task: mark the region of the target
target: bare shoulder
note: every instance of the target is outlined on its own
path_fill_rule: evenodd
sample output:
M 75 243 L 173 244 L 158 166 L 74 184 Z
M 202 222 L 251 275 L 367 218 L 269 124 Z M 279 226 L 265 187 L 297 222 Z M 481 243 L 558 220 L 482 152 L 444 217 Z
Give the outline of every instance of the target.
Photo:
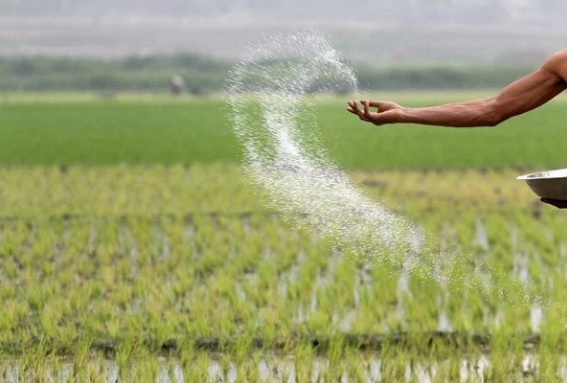
M 555 73 L 565 79 L 567 78 L 567 48 L 562 50 L 558 51 L 549 57 L 545 62 L 542 67 L 543 68 Z

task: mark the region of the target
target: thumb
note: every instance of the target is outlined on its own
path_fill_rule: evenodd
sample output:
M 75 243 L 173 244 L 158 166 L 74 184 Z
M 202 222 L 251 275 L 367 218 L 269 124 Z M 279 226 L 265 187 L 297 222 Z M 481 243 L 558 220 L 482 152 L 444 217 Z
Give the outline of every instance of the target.
M 369 104 L 372 107 L 376 107 L 378 110 L 378 112 L 382 112 L 390 110 L 397 108 L 399 108 L 399 105 L 393 102 L 389 101 L 370 101 Z

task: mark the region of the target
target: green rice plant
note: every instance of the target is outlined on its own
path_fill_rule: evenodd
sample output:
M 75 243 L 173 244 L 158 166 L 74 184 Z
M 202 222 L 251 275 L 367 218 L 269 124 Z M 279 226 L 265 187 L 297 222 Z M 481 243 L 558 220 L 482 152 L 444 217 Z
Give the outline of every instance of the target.
M 349 381 L 361 383 L 368 381 L 366 367 L 365 355 L 357 351 L 351 352 L 346 353 L 345 360 L 345 373 Z
M 381 367 L 381 376 L 383 381 L 404 381 L 409 372 L 411 372 L 410 361 L 408 354 L 403 352 L 399 352 L 386 348 L 382 350 Z
M 70 353 L 73 357 L 73 373 L 75 376 L 80 373 L 86 370 L 86 366 L 90 363 L 91 355 L 91 342 L 87 339 L 78 339 L 75 344 L 72 345 L 72 352 Z
M 184 353 L 182 354 L 181 365 L 182 363 L 184 377 L 186 381 L 195 381 L 204 382 L 209 381 L 209 369 L 212 363 L 212 359 L 207 352 L 197 352 L 189 357 Z
M 460 381 L 464 381 L 463 376 L 461 372 L 463 362 L 462 359 L 454 355 L 446 359 L 442 360 L 435 364 L 434 374 L 432 381 L 435 382 L 443 382 Z
M 91 358 L 83 365 L 73 365 L 73 369 L 77 372 L 78 376 L 72 378 L 75 380 L 86 381 L 99 383 L 106 382 L 112 379 L 112 370 L 113 362 L 105 359 L 99 354 L 97 355 L 91 355 Z
M 534 356 L 534 363 L 537 363 L 536 373 L 531 375 L 533 376 L 533 380 L 548 381 L 560 381 L 565 379 L 565 357 L 553 349 L 548 349 L 541 347 L 538 351 L 537 355 Z
M 18 216 L 8 206 L 0 205 L 0 298 L 4 307 L 0 322 L 0 354 L 21 359 L 24 371 L 50 370 L 45 355 L 67 357 L 81 377 L 93 376 L 92 348 L 114 359 L 129 375 L 134 363 L 167 355 L 169 371 L 177 356 L 188 376 L 203 377 L 214 358 L 194 349 L 183 359 L 184 346 L 205 339 L 219 340 L 223 371 L 253 380 L 258 374 L 259 355 L 281 348 L 284 360 L 294 354 L 296 376 L 314 374 L 312 366 L 320 357 L 328 359 L 327 380 L 348 376 L 355 380 L 364 372 L 364 359 L 349 339 L 367 335 L 387 340 L 382 352 L 383 379 L 405 379 L 408 364 L 427 371 L 437 365 L 436 377 L 455 376 L 458 362 L 469 357 L 454 350 L 457 346 L 468 352 L 495 348 L 489 358 L 498 362 L 486 374 L 500 378 L 514 371 L 523 358 L 523 342 L 534 330 L 540 333 L 541 359 L 564 351 L 565 273 L 561 265 L 565 256 L 564 214 L 545 208 L 535 218 L 531 209 L 533 196 L 519 192 L 512 203 L 515 187 L 498 180 L 511 178 L 515 171 L 487 172 L 358 172 L 358 177 L 369 185 L 380 180 L 385 186 L 372 190 L 413 219 L 433 237 L 429 248 L 438 251 L 423 255 L 415 273 L 404 273 L 403 264 L 385 262 L 381 257 L 367 264 L 335 249 L 328 239 L 320 238 L 265 209 L 244 187 L 236 169 L 224 166 L 195 166 L 188 170 L 182 167 L 68 167 L 64 173 L 56 167 L 0 169 L 0 178 L 11 180 L 0 191 L 21 210 Z M 441 247 L 461 249 L 442 267 L 450 280 L 440 282 L 429 276 Z M 467 342 L 428 341 L 428 334 L 439 329 L 443 314 L 451 331 L 464 332 Z M 246 207 L 261 206 L 245 212 L 231 205 L 229 192 L 222 191 L 222 183 L 229 183 Z M 163 370 L 152 361 L 136 375 L 149 377 Z M 550 359 L 548 364 L 540 362 L 544 376 L 552 376 L 560 362 Z M 445 200 L 456 186 L 463 193 L 462 199 L 452 205 Z M 32 190 L 46 179 L 45 200 L 40 201 Z M 544 321 L 534 326 L 533 307 L 540 306 Z M 319 358 L 310 345 L 314 338 L 322 340 Z M 488 347 L 474 343 L 476 333 L 490 340 Z M 467 185 L 482 180 L 490 183 L 470 192 Z M 133 186 L 138 190 L 135 204 L 128 200 Z M 179 346 L 168 349 L 161 346 L 172 340 Z M 202 365 L 194 372 L 190 372 L 194 359 Z M 185 186 L 195 192 L 191 197 L 183 194 Z M 404 341 L 390 343 L 400 332 Z M 103 190 L 113 184 L 112 194 Z M 64 188 L 77 191 L 72 196 Z
M 296 380 L 303 382 L 307 381 L 311 381 L 312 377 L 314 373 L 314 365 L 316 358 L 316 353 L 311 345 L 300 344 L 293 350 L 294 364 L 295 366 Z
M 250 353 L 245 360 L 242 360 L 236 364 L 237 366 L 237 381 L 246 382 L 256 382 L 260 381 L 260 373 L 258 367 L 259 362 L 260 358 L 259 354 L 255 353 Z

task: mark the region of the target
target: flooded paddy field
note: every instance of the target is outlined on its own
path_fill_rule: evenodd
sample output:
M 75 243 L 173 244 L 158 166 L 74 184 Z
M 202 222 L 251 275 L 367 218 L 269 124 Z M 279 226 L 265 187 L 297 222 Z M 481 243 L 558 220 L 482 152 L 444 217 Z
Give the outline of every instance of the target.
M 0 169 L 0 291 L 4 309 L 0 318 L 0 376 L 7 381 L 51 380 L 136 381 L 286 381 L 477 381 L 565 379 L 565 351 L 567 215 L 537 201 L 526 186 L 513 179 L 519 170 L 418 171 L 354 171 L 347 174 L 362 192 L 420 226 L 427 233 L 423 268 L 413 270 L 402 255 L 383 261 L 381 253 L 358 255 L 292 223 L 266 207 L 262 194 L 253 192 L 236 165 L 155 166 L 114 165 L 102 167 L 70 166 L 13 167 Z M 439 269 L 446 278 L 431 278 Z
M 228 382 L 249 381 L 272 382 L 388 382 L 392 381 L 405 382 L 434 382 L 439 381 L 462 382 L 477 382 L 507 380 L 530 382 L 539 380 L 542 374 L 539 360 L 535 356 L 528 354 L 507 364 L 503 374 L 498 373 L 487 356 L 483 355 L 477 358 L 418 361 L 401 358 L 383 359 L 378 356 L 365 354 L 354 354 L 342 357 L 340 361 L 301 353 L 297 355 L 250 355 L 250 359 L 238 361 L 222 355 L 202 355 L 185 365 L 178 360 L 171 360 L 161 357 L 151 361 L 133 362 L 126 365 L 120 365 L 114 360 L 90 360 L 77 369 L 77 365 L 68 361 L 54 361 L 32 366 L 25 366 L 17 362 L 1 364 L 3 381 L 9 382 L 34 381 L 59 382 L 76 381 L 117 382 L 140 381 L 148 381 L 160 383 L 201 382 Z M 554 375 L 544 371 L 543 376 L 552 380 L 564 381 L 567 377 L 567 358 L 563 357 L 554 365 L 558 370 Z

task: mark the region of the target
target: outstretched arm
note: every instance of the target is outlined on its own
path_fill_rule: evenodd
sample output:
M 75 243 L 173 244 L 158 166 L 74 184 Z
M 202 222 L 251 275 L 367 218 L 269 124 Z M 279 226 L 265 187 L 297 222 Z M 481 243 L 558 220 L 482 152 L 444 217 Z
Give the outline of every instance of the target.
M 538 107 L 549 101 L 567 88 L 567 48 L 556 53 L 546 60 L 544 64 L 534 72 L 516 81 L 505 88 L 495 98 L 477 100 L 436 106 L 417 108 L 406 108 L 392 102 L 372 101 L 365 100 L 361 101 L 362 107 L 355 101 L 349 101 L 347 110 L 356 115 L 362 120 L 379 125 L 397 123 L 413 123 L 454 127 L 467 127 L 494 126 L 512 117 L 525 113 Z M 376 112 L 370 109 L 376 107 Z

